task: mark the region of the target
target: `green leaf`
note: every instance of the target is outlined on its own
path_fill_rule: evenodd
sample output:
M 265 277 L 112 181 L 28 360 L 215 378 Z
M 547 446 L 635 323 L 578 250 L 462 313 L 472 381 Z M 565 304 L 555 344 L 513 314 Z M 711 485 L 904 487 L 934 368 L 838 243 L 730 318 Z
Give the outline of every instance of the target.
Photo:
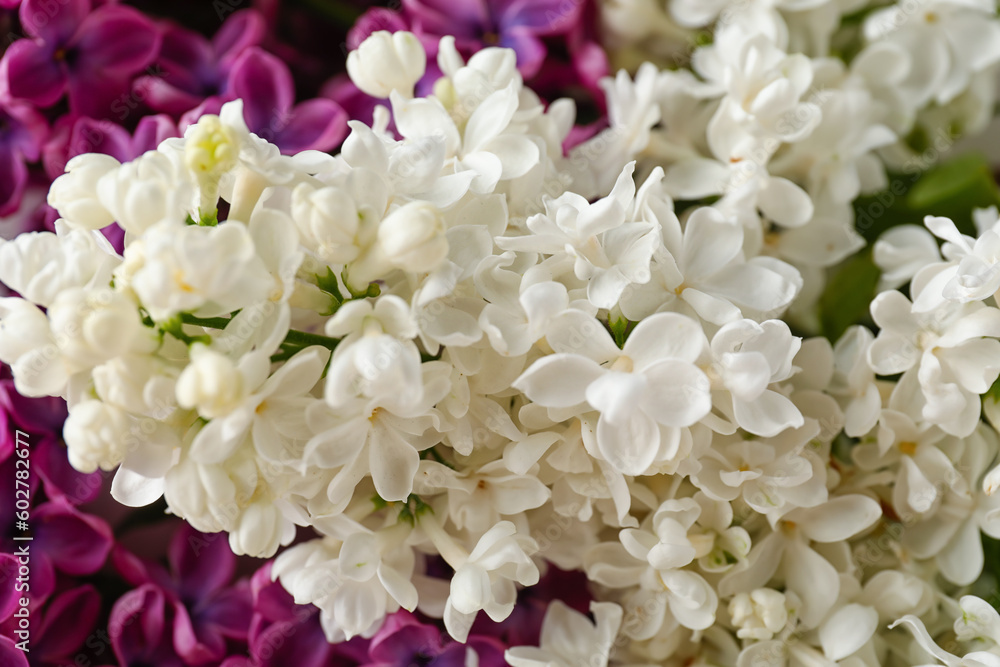
M 630 321 L 623 316 L 620 316 L 613 321 L 609 321 L 608 327 L 618 348 L 622 349 L 626 340 L 628 329 L 630 325 Z
M 867 321 L 871 301 L 874 297 L 881 271 L 873 264 L 870 251 L 866 250 L 846 261 L 829 281 L 819 303 L 822 333 L 832 342 L 836 341 L 850 325 Z
M 1000 205 L 1000 191 L 994 179 L 989 163 L 983 155 L 976 153 L 969 153 L 939 165 L 925 173 L 914 185 L 907 195 L 905 203 L 909 209 L 919 214 L 918 225 L 926 214 L 950 217 L 965 234 L 976 235 L 971 215 L 972 209 Z

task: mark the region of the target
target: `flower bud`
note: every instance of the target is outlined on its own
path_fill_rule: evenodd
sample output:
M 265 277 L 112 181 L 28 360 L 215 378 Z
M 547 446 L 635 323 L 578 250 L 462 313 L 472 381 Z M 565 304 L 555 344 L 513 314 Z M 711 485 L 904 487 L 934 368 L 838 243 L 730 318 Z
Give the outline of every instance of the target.
M 99 468 L 103 470 L 112 470 L 124 459 L 129 426 L 128 414 L 120 409 L 97 400 L 87 400 L 75 405 L 71 411 L 64 427 L 64 436 L 68 449 L 69 461 L 76 470 L 86 473 L 94 472 Z
M 243 377 L 236 365 L 230 358 L 201 344 L 194 344 L 191 349 L 191 364 L 185 368 L 178 378 L 176 386 L 176 397 L 179 405 L 186 409 L 197 409 L 200 415 L 208 419 L 225 416 L 240 403 L 244 395 L 243 388 Z
M 261 558 L 269 558 L 274 555 L 280 545 L 289 543 L 294 535 L 294 527 L 271 502 L 261 501 L 254 501 L 242 512 L 229 536 L 230 547 L 235 555 L 248 555 Z
M 90 368 L 130 350 L 140 335 L 143 327 L 135 304 L 124 295 L 106 287 L 92 290 L 80 288 L 66 291 L 59 295 L 49 310 L 49 321 L 55 339 L 68 364 L 77 369 Z
M 734 625 L 738 627 L 737 636 L 741 638 L 768 640 L 784 628 L 788 620 L 788 612 L 786 608 L 786 598 L 783 593 L 767 588 L 761 588 L 748 593 L 741 593 L 735 596 L 730 603 L 729 610 Z
M 175 165 L 166 154 L 158 151 L 149 151 L 136 159 L 105 175 L 98 181 L 97 188 L 100 203 L 112 214 L 119 225 L 131 234 L 140 235 L 148 228 L 163 220 L 169 220 L 179 223 L 183 222 L 195 203 L 193 185 L 184 174 L 176 173 Z
M 416 273 L 425 273 L 437 268 L 448 255 L 449 247 L 445 232 L 443 219 L 436 208 L 423 202 L 411 202 L 390 213 L 381 223 L 378 230 L 378 241 L 387 260 L 397 268 Z
M 315 250 L 320 259 L 329 264 L 345 264 L 357 258 L 361 250 L 355 243 L 359 222 L 359 213 L 353 200 L 348 193 L 338 187 L 328 187 L 316 188 L 306 183 L 302 183 L 295 188 L 292 195 L 292 215 L 305 241 Z
M 114 223 L 114 216 L 98 198 L 98 182 L 104 176 L 117 170 L 121 164 L 111 156 L 94 153 L 87 153 L 73 158 L 66 164 L 66 172 L 54 181 L 49 191 L 47 201 L 71 227 L 94 230 L 102 228 Z
M 373 33 L 354 51 L 349 54 L 347 60 L 348 74 L 357 87 L 367 94 L 377 98 L 386 99 L 394 89 L 408 97 L 412 97 L 414 85 L 424 75 L 426 67 L 426 54 L 419 40 L 412 33 L 403 31 L 392 33 L 385 31 L 378 31 Z

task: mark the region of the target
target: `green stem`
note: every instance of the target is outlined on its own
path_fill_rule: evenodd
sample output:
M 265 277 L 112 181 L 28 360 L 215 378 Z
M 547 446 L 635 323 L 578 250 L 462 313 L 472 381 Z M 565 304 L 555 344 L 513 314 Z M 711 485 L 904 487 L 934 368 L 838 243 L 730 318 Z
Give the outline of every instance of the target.
M 317 334 L 309 333 L 296 330 L 290 330 L 282 343 L 305 347 L 312 345 L 319 345 L 334 350 L 341 340 Z
M 182 323 L 223 330 L 231 321 L 231 319 L 221 317 L 205 318 L 201 318 L 188 314 L 181 314 Z

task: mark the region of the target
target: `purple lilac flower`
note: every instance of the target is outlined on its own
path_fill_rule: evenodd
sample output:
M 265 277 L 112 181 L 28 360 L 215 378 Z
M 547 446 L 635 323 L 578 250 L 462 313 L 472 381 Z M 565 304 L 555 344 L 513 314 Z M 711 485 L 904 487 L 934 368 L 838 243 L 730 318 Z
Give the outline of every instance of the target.
M 331 99 L 319 98 L 308 100 L 296 105 L 293 79 L 287 65 L 275 56 L 254 46 L 246 50 L 232 67 L 225 95 L 208 98 L 203 104 L 184 115 L 181 121 L 182 127 L 193 122 L 205 113 L 218 113 L 223 103 L 232 99 L 242 98 L 244 102 L 244 117 L 251 132 L 275 144 L 287 155 L 306 150 L 328 151 L 340 144 L 346 135 L 348 115 L 341 106 Z
M 48 132 L 48 127 L 43 117 L 28 105 L 13 101 L 4 101 L 0 98 L 0 217 L 14 213 L 19 207 L 29 179 L 27 163 L 38 160 L 42 144 L 45 140 Z
M 366 667 L 409 667 L 414 664 L 429 667 L 464 667 L 467 663 L 467 655 L 470 650 L 475 652 L 480 667 L 502 667 L 506 664 L 504 657 L 505 645 L 495 638 L 483 636 L 470 636 L 465 644 L 459 643 L 442 634 L 438 627 L 422 623 L 411 613 L 402 610 L 387 617 L 384 624 L 371 640 Z
M 367 660 L 368 640 L 358 637 L 346 642 L 332 645 L 328 642 L 321 626 L 319 609 L 312 605 L 296 605 L 291 596 L 280 584 L 271 580 L 271 563 L 268 562 L 254 574 L 251 580 L 254 610 L 249 639 L 249 657 L 232 657 L 224 667 L 283 667 L 290 664 L 299 667 L 355 667 Z
M 144 98 L 150 108 L 176 117 L 202 103 L 205 98 L 223 93 L 233 64 L 248 47 L 259 45 L 266 31 L 264 19 L 258 11 L 248 9 L 237 11 L 229 16 L 211 41 L 199 34 L 177 25 L 168 25 L 163 30 L 161 47 L 153 66 L 154 74 L 139 76 L 133 84 L 133 91 Z
M 83 585 L 62 592 L 54 597 L 42 608 L 31 610 L 30 664 L 34 667 L 61 667 L 74 664 L 75 656 L 79 654 L 84 644 L 95 628 L 101 605 L 101 597 L 93 585 Z
M 134 586 L 155 588 L 170 610 L 172 619 L 167 633 L 172 639 L 174 652 L 190 665 L 221 660 L 226 654 L 226 639 L 246 640 L 252 615 L 250 589 L 245 579 L 230 585 L 236 566 L 236 559 L 229 547 L 224 534 L 203 535 L 186 524 L 180 524 L 168 549 L 169 570 L 157 564 L 143 561 L 117 546 L 112 559 L 124 579 Z
M 162 589 L 153 584 L 145 584 L 127 593 L 117 600 L 111 611 L 108 630 L 115 655 L 122 667 L 182 667 L 187 664 L 175 652 L 172 637 L 172 610 Z
M 18 11 L 22 26 L 31 39 L 22 39 L 11 45 L 0 62 L 0 78 L 8 95 L 44 107 L 52 106 L 68 93 L 70 110 L 74 113 L 94 117 L 106 117 L 113 111 L 112 104 L 124 91 L 128 91 L 132 76 L 150 64 L 159 49 L 160 33 L 150 19 L 132 8 L 116 5 L 103 5 L 95 9 L 90 0 L 70 0 L 54 3 L 43 0 L 24 0 Z

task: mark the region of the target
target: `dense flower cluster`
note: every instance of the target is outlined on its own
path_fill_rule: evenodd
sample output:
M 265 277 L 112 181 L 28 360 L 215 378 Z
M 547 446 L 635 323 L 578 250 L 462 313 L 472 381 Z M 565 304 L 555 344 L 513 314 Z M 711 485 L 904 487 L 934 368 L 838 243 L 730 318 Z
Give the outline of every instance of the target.
M 235 84 L 191 113 L 185 133 L 126 159 L 95 153 L 74 156 L 48 192 L 56 228 L 0 243 L 0 280 L 20 296 L 0 299 L 0 356 L 24 396 L 62 396 L 70 406 L 64 432 L 69 460 L 79 472 L 114 471 L 113 496 L 133 508 L 160 501 L 198 532 L 227 534 L 232 553 L 276 559 L 247 585 L 224 589 L 233 571 L 194 563 L 181 544 L 172 553 L 169 573 L 116 550 L 112 560 L 133 587 L 128 612 L 150 616 L 142 660 L 157 661 L 161 644 L 184 665 L 221 659 L 232 636 L 257 647 L 296 614 L 274 589 L 276 581 L 330 643 L 368 640 L 358 664 L 509 664 L 515 667 L 693 665 L 1000 665 L 1000 617 L 986 601 L 963 593 L 984 571 L 983 533 L 1000 539 L 1000 398 L 990 389 L 1000 376 L 1000 222 L 996 208 L 976 211 L 976 232 L 939 215 L 888 230 L 870 250 L 882 284 L 869 309 L 877 331 L 854 324 L 835 340 L 798 335 L 816 330 L 829 269 L 866 247 L 852 203 L 888 185 L 886 170 L 923 169 L 920 139 L 982 128 L 995 106 L 1000 34 L 995 2 L 969 0 L 883 3 L 835 0 L 608 2 L 601 10 L 615 59 L 644 63 L 605 81 L 608 126 L 582 142 L 569 141 L 577 110 L 568 98 L 547 103 L 526 84 L 552 22 L 526 2 L 469 3 L 468 35 L 452 36 L 438 2 L 404 1 L 405 30 L 371 32 L 346 59 L 353 87 L 380 101 L 369 125 L 355 120 L 336 157 L 253 121 L 260 103 L 313 117 L 288 94 L 265 100 L 238 72 L 250 55 L 225 65 Z M 477 614 L 502 623 L 551 567 L 585 573 L 595 598 L 586 608 L 549 603 L 536 641 L 499 640 L 478 632 Z M 186 105 L 185 89 L 163 85 L 156 103 Z M 114 223 L 125 232 L 120 252 L 99 232 Z M 487 34 L 514 48 L 469 46 Z M 85 48 L 89 39 L 67 31 L 66 48 Z M 70 85 L 53 77 L 41 101 Z M 448 639 L 420 619 L 442 619 Z

